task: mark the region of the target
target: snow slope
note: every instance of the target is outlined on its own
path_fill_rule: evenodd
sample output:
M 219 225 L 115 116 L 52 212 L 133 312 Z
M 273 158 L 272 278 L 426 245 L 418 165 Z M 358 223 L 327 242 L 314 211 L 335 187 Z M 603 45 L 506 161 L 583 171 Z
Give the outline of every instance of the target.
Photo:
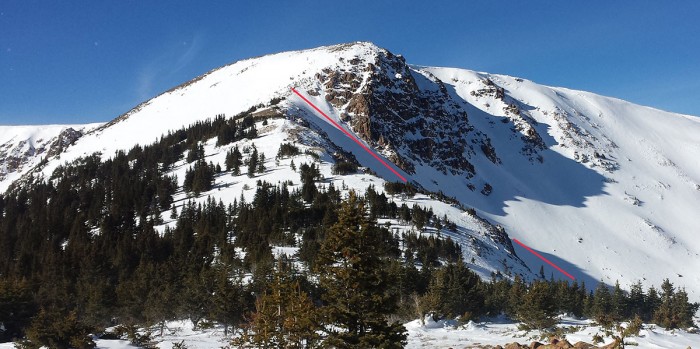
M 493 193 L 500 198 L 462 197 L 491 219 L 505 225 L 510 235 L 556 261 L 562 267 L 587 283 L 601 279 L 611 284 L 618 280 L 624 285 L 640 280 L 658 285 L 666 276 L 677 285 L 686 285 L 693 299 L 700 300 L 700 275 L 693 271 L 700 270 L 700 246 L 696 238 L 700 230 L 700 118 L 675 114 L 585 92 L 543 86 L 512 77 L 445 68 L 425 68 L 451 87 L 451 92 L 463 100 L 469 109 L 471 119 L 490 135 L 497 149 L 508 149 L 510 126 L 501 122 L 489 123 L 497 118 L 507 117 L 502 107 L 505 101 L 471 95 L 487 79 L 504 88 L 507 102 L 518 105 L 523 116 L 531 119 L 547 144 L 542 165 L 523 162 L 521 157 L 503 158 L 503 168 L 488 175 L 501 184 Z M 515 248 L 532 267 L 540 263 L 523 250 Z
M 294 86 L 340 124 L 387 160 L 401 159 L 400 171 L 406 178 L 430 191 L 442 191 L 496 224 L 503 225 L 510 236 L 519 239 L 591 287 L 599 280 L 612 284 L 618 279 L 623 286 L 638 280 L 657 285 L 666 277 L 688 288 L 691 299 L 700 302 L 700 275 L 691 271 L 700 269 L 700 244 L 693 238 L 699 233 L 700 173 L 700 123 L 695 117 L 669 113 L 586 92 L 543 86 L 526 80 L 453 68 L 407 66 L 402 59 L 370 43 L 354 43 L 271 55 L 240 61 L 210 72 L 142 104 L 112 122 L 88 132 L 33 173 L 47 178 L 58 165 L 97 152 L 110 157 L 115 151 L 152 143 L 165 133 L 220 114 L 230 117 L 256 106 L 265 109 L 273 99 L 282 98 L 277 107 L 287 120 L 275 122 L 262 139 L 253 141 L 267 153 L 269 182 L 296 177 L 282 160 L 279 166 L 272 163 L 278 144 L 290 138 L 318 151 L 327 179 L 361 189 L 372 182 L 380 189 L 382 180 L 397 181 L 395 176 L 291 92 Z M 468 244 L 469 235 L 488 245 L 492 255 L 478 260 L 483 275 L 501 268 L 502 257 L 509 256 L 507 245 L 493 240 L 486 226 L 452 206 L 418 197 L 412 200 L 442 210 L 461 225 L 467 253 L 476 255 L 476 246 Z M 379 175 L 331 176 L 330 169 L 332 151 L 341 148 L 354 154 L 360 164 Z M 203 193 L 228 201 L 255 192 L 243 189 L 248 180 L 224 175 L 218 178 L 215 193 Z M 361 95 L 380 95 L 388 102 L 383 114 L 370 115 L 364 125 L 351 100 Z M 534 271 L 544 263 L 516 245 L 516 253 Z M 207 157 L 222 163 L 226 148 L 216 148 L 213 141 L 207 144 Z M 510 259 L 509 267 L 527 273 L 516 259 Z M 0 181 L 2 191 L 16 177 Z M 545 265 L 547 275 L 564 276 Z M 180 164 L 174 171 L 184 172 L 188 165 Z M 379 107 L 369 98 L 366 104 L 373 108 Z

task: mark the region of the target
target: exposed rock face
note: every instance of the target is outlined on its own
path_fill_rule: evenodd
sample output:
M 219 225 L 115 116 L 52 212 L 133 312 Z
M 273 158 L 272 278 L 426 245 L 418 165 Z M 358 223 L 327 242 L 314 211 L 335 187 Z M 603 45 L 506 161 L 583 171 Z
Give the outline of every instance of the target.
M 578 119 L 579 122 L 593 126 L 590 119 L 579 113 L 570 113 L 557 109 L 548 114 L 552 117 L 563 134 L 559 142 L 565 147 L 578 149 L 574 155 L 574 159 L 583 164 L 589 164 L 593 167 L 598 166 L 603 168 L 608 172 L 612 172 L 619 169 L 619 164 L 615 159 L 613 150 L 618 147 L 615 143 L 603 136 L 601 140 L 574 123 L 570 120 Z
M 469 160 L 480 151 L 493 163 L 500 162 L 495 150 L 487 136 L 477 131 L 470 125 L 466 111 L 451 97 L 442 81 L 428 73 L 420 73 L 410 68 L 402 57 L 380 49 L 374 63 L 355 59 L 349 61 L 350 65 L 337 70 L 325 69 L 315 76 L 324 88 L 325 99 L 341 112 L 341 116 L 362 139 L 378 149 L 394 163 L 408 173 L 414 174 L 416 165 L 432 166 L 444 174 L 460 175 L 468 179 L 474 176 L 476 170 Z
M 523 142 L 521 153 L 532 160 L 543 161 L 539 153 L 547 148 L 542 136 L 537 131 L 538 122 L 530 116 L 527 110 L 532 109 L 507 95 L 504 87 L 500 86 L 495 82 L 487 78 L 480 81 L 483 87 L 470 92 L 471 96 L 478 98 L 491 97 L 498 101 L 502 105 L 502 109 L 506 119 L 501 120 L 504 123 L 512 123 L 512 132 L 520 137 Z
M 16 180 L 43 162 L 59 155 L 69 146 L 83 136 L 83 132 L 79 129 L 57 125 L 58 126 L 11 126 L 4 129 L 5 134 L 3 139 L 4 143 L 0 144 L 0 181 L 7 181 L 0 185 L 0 192 L 5 190 L 12 180 Z
M 47 157 L 51 157 L 59 155 L 66 148 L 71 145 L 81 137 L 84 136 L 82 132 L 69 127 L 61 132 L 55 140 L 51 144 L 47 153 Z
M 24 165 L 30 159 L 37 155 L 44 153 L 46 148 L 42 145 L 37 146 L 26 140 L 23 140 L 15 144 L 9 142 L 0 146 L 0 180 L 5 179 L 8 174 L 21 170 Z

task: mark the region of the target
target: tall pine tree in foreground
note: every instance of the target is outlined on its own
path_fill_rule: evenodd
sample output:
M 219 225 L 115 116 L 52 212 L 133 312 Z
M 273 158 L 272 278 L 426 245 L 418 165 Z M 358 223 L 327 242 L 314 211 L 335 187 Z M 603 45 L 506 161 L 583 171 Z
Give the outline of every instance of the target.
M 323 343 L 325 347 L 340 348 L 403 348 L 407 337 L 405 328 L 399 323 L 389 324 L 385 315 L 395 312 L 396 302 L 387 292 L 392 281 L 388 274 L 389 260 L 382 256 L 382 252 L 389 250 L 376 223 L 368 219 L 364 202 L 354 192 L 350 192 L 348 200 L 343 203 L 338 211 L 338 222 L 329 228 L 320 250 L 317 268 L 319 275 L 319 283 L 323 291 L 321 298 L 324 302 L 322 309 L 327 336 Z

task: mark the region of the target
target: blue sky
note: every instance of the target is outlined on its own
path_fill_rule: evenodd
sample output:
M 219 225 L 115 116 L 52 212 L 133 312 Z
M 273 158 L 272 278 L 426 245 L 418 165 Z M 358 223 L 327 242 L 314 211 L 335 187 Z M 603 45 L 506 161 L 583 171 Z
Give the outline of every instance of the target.
M 591 91 L 670 111 L 700 115 L 700 2 L 694 1 L 435 1 L 317 1 L 105 1 L 27 1 L 3 0 L 0 4 L 0 124 L 84 123 L 110 120 L 146 99 L 215 68 L 237 60 L 270 53 L 352 41 L 371 41 L 405 57 L 409 63 L 464 68 L 518 76 L 544 84 Z

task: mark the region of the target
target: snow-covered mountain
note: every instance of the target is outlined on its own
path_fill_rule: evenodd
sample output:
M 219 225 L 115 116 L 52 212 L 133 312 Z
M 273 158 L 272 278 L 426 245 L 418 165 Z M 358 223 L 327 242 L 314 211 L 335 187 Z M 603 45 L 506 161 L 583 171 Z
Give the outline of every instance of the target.
M 74 130 L 76 137 L 62 136 L 70 129 L 58 127 L 0 129 L 0 191 L 23 174 L 26 180 L 47 178 L 57 166 L 97 152 L 106 157 L 139 144 L 150 144 L 166 133 L 220 114 L 230 117 L 255 107 L 255 115 L 273 115 L 279 117 L 259 131 L 261 137 L 251 141 L 267 155 L 270 181 L 299 178 L 290 168 L 288 161 L 272 162 L 281 142 L 294 141 L 321 155 L 321 168 L 326 179 L 362 190 L 372 183 L 381 190 L 383 181 L 399 181 L 395 175 L 292 92 L 293 87 L 378 154 L 415 185 L 436 193 L 441 192 L 475 211 L 468 214 L 457 206 L 421 195 L 404 200 L 433 208 L 438 215 L 446 215 L 460 227 L 452 237 L 461 242 L 472 267 L 485 276 L 496 269 L 531 276 L 544 262 L 508 240 L 515 237 L 591 287 L 599 280 L 626 285 L 638 280 L 658 285 L 666 276 L 677 285 L 685 285 L 693 300 L 700 300 L 700 260 L 700 244 L 695 239 L 700 227 L 700 118 L 674 114 L 586 92 L 543 86 L 523 79 L 459 69 L 408 65 L 403 57 L 369 43 L 354 43 L 276 54 L 240 61 L 210 72 L 142 104 L 107 124 Z M 332 175 L 330 168 L 336 152 L 351 152 L 361 165 L 374 174 Z M 208 194 L 226 201 L 254 193 L 244 190 L 246 183 L 223 176 L 217 178 L 217 188 Z M 218 148 L 213 140 L 205 145 L 208 160 L 223 163 L 227 148 Z M 546 276 L 565 277 L 545 264 Z M 183 162 L 173 170 L 182 178 L 187 166 Z M 49 154 L 50 143 L 64 144 Z M 21 152 L 22 166 L 12 165 Z M 19 143 L 30 138 L 34 148 Z

